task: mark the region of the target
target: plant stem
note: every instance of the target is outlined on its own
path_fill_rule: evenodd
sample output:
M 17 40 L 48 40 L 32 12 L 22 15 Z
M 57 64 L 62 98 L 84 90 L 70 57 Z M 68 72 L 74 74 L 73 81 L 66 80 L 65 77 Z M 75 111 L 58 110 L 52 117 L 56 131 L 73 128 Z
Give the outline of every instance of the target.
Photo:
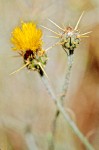
M 63 101 L 65 98 L 66 94 L 68 90 L 68 88 L 70 81 L 70 77 L 73 64 L 74 56 L 74 54 L 70 55 L 69 54 L 67 58 L 68 58 L 67 62 L 68 60 L 67 64 L 68 64 L 66 71 L 65 79 L 62 90 L 60 98 L 61 103 L 63 103 Z
M 38 150 L 38 149 L 33 136 L 32 133 L 26 133 L 25 135 L 25 139 L 28 149 L 29 150 Z
M 56 105 L 56 106 L 60 113 L 61 113 L 68 124 L 69 126 L 73 131 L 79 138 L 84 145 L 85 145 L 88 150 L 95 150 L 84 135 L 83 135 L 76 125 L 65 111 L 63 107 L 59 101 L 57 99 L 49 83 L 47 79 L 43 76 L 44 77 L 41 77 L 44 84 L 46 88 L 52 99 Z
M 63 102 L 65 98 L 66 94 L 67 93 L 70 80 L 70 77 L 73 63 L 74 55 L 74 54 L 70 55 L 67 55 L 67 63 L 68 65 L 66 69 L 66 73 L 64 82 L 61 94 L 60 99 L 61 104 L 63 105 Z M 60 114 L 60 112 L 57 108 L 55 115 L 55 117 L 53 121 L 52 134 L 53 138 L 51 142 L 51 147 L 50 145 L 49 150 L 52 149 L 50 150 L 54 150 L 54 138 L 56 130 L 56 126 L 58 118 Z

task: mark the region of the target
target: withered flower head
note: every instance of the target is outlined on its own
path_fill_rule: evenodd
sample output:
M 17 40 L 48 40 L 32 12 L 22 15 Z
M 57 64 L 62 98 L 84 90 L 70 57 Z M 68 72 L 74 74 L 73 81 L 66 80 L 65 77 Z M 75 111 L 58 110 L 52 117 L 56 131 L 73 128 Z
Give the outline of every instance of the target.
M 52 23 L 62 31 L 59 33 L 56 32 L 44 26 L 41 26 L 44 28 L 54 33 L 55 34 L 57 35 L 55 36 L 49 36 L 55 38 L 59 38 L 59 41 L 52 46 L 48 48 L 48 50 L 57 45 L 62 45 L 63 48 L 67 54 L 68 55 L 69 55 L 73 54 L 75 49 L 76 49 L 79 44 L 82 37 L 88 37 L 87 33 L 88 35 L 91 31 L 81 34 L 78 29 L 79 24 L 82 17 L 84 13 L 85 12 L 83 12 L 78 20 L 77 24 L 76 24 L 75 28 L 70 27 L 72 26 L 65 27 L 65 26 L 62 28 L 56 24 L 56 23 L 49 19 L 50 22 Z
M 22 22 L 21 27 L 16 27 L 12 32 L 12 34 L 11 41 L 14 47 L 13 46 L 13 50 L 18 52 L 20 56 L 24 57 L 23 58 L 24 64 L 25 65 L 16 71 L 12 73 L 12 74 L 16 72 L 25 67 L 26 67 L 30 70 L 35 70 L 39 72 L 42 77 L 44 73 L 44 69 L 43 68 L 45 67 L 47 60 L 47 56 L 45 50 L 42 49 L 42 43 L 43 45 L 42 38 L 42 32 L 41 30 L 37 28 L 36 24 L 31 22 L 26 23 Z

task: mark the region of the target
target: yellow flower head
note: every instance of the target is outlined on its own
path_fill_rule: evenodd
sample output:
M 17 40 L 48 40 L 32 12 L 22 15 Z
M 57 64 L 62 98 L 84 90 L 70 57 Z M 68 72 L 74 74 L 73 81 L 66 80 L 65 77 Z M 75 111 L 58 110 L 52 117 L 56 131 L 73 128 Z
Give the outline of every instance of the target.
M 13 44 L 14 45 L 13 50 L 18 51 L 19 55 L 23 57 L 24 66 L 20 68 L 23 69 L 25 67 L 26 67 L 30 70 L 38 71 L 41 76 L 45 75 L 44 74 L 44 69 L 43 69 L 45 66 L 47 62 L 47 56 L 46 51 L 42 49 L 42 42 L 43 44 L 41 37 L 42 39 L 42 32 L 41 30 L 37 28 L 36 24 L 31 22 L 27 23 L 25 23 L 23 22 L 21 26 L 22 27 L 17 27 L 13 30 L 12 35 L 11 41 Z M 16 70 L 14 73 L 17 72 Z M 20 70 L 19 68 L 18 71 Z
M 13 44 L 14 45 L 13 50 L 24 51 L 28 50 L 32 50 L 34 53 L 35 51 L 40 49 L 41 51 L 42 45 L 42 38 L 41 40 L 42 36 L 42 32 L 39 28 L 38 30 L 36 24 L 31 22 L 27 23 L 22 22 L 21 27 L 17 27 L 13 30 L 12 35 L 11 41 Z

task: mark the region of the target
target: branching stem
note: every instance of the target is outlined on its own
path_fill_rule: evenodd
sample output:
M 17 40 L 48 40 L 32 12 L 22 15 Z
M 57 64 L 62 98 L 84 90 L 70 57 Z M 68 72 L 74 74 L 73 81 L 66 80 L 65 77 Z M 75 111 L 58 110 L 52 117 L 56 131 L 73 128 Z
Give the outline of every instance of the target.
M 58 101 L 55 95 L 51 86 L 50 85 L 49 81 L 43 76 L 44 77 L 41 77 L 44 84 L 49 94 L 56 105 L 58 112 L 58 114 L 61 113 L 71 129 L 72 129 L 74 133 L 78 136 L 81 141 L 86 147 L 88 150 L 94 150 L 94 149 L 90 143 L 89 142 L 87 138 L 83 135 L 74 122 L 65 111 L 62 105 L 59 100 Z M 72 62 L 72 60 L 70 59 L 69 66 Z M 65 86 L 65 91 L 67 89 Z M 70 69 L 71 71 L 71 66 Z M 69 75 L 68 76 L 69 78 Z

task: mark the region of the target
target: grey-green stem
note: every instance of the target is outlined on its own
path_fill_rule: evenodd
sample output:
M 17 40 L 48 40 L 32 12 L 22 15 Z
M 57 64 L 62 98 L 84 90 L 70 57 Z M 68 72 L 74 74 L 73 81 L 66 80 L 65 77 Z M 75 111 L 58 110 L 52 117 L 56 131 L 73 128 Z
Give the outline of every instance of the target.
M 58 111 L 59 109 L 59 111 L 63 116 L 66 121 L 75 134 L 78 136 L 81 141 L 86 147 L 88 150 L 95 150 L 89 142 L 88 140 L 81 132 L 74 122 L 65 111 L 63 107 L 59 101 L 58 99 L 57 101 L 57 99 L 52 89 L 52 88 L 49 83 L 47 79 L 43 76 L 44 77 L 41 77 L 44 84 L 49 94 L 56 105 L 57 109 Z
M 67 55 L 67 65 L 65 78 L 62 89 L 60 99 L 61 104 L 63 105 L 63 102 L 66 96 L 66 92 L 67 93 L 70 80 L 70 77 L 73 64 L 74 54 L 70 55 Z M 60 116 L 60 112 L 57 108 L 55 115 L 55 117 L 53 121 L 52 128 L 52 138 L 51 143 L 49 147 L 49 150 L 54 150 L 54 138 L 56 131 L 56 127 L 59 114 Z
M 68 55 L 67 58 L 67 67 L 66 71 L 65 80 L 63 84 L 62 92 L 61 93 L 60 100 L 63 104 L 63 101 L 65 98 L 68 88 L 69 85 L 71 72 L 73 64 L 74 56 L 74 54 L 70 55 Z

